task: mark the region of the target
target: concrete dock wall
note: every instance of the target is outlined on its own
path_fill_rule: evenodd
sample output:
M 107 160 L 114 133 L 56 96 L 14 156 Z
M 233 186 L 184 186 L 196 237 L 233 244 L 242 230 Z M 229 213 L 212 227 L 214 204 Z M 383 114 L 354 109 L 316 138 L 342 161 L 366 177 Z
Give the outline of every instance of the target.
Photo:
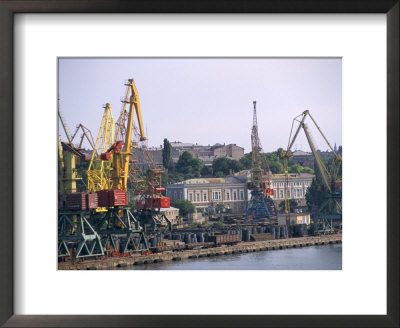
M 166 252 L 147 255 L 133 255 L 129 257 L 111 257 L 98 260 L 86 260 L 74 263 L 68 262 L 60 262 L 58 266 L 58 270 L 102 270 L 113 269 L 117 267 L 139 266 L 144 264 L 157 263 L 168 261 L 179 261 L 187 259 L 200 258 L 218 256 L 225 256 L 231 254 L 236 254 L 263 251 L 268 251 L 289 248 L 298 248 L 317 245 L 324 245 L 338 243 L 342 242 L 342 234 L 336 234 L 334 235 L 328 235 L 307 237 L 251 242 L 242 242 L 235 245 L 224 245 L 217 247 L 193 250 L 185 250 L 170 252 Z

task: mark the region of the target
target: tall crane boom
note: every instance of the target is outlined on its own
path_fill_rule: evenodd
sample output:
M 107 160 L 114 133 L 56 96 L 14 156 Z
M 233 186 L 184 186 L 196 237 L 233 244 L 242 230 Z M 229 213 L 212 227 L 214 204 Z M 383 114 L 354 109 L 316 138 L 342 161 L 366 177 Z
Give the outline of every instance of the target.
M 131 153 L 133 130 L 133 126 L 134 112 L 136 112 L 139 127 L 141 135 L 140 140 L 142 141 L 146 140 L 144 133 L 140 106 L 139 95 L 133 79 L 129 79 L 126 85 L 128 89 L 124 100 L 122 101 L 124 105 L 119 121 L 119 124 L 116 135 L 117 139 L 123 129 L 125 132 L 125 136 L 123 148 L 116 145 L 121 145 L 121 140 L 115 140 L 114 146 L 117 146 L 112 149 L 113 155 L 112 184 L 112 189 L 118 189 L 127 191 L 127 182 L 129 174 L 129 165 Z M 123 123 L 126 113 L 127 113 L 126 127 Z M 126 105 L 129 104 L 129 110 L 126 112 Z
M 332 200 L 335 204 L 329 207 L 336 208 L 338 213 L 337 217 L 341 216 L 341 207 L 340 202 L 341 196 L 341 192 L 336 192 L 335 187 L 335 183 L 338 178 L 338 173 L 342 163 L 342 158 L 332 147 L 316 122 L 307 109 L 301 114 L 293 119 L 291 132 L 289 137 L 288 146 L 286 151 L 282 151 L 281 155 L 284 160 L 284 172 L 286 177 L 285 188 L 285 212 L 290 213 L 290 205 L 286 189 L 287 188 L 288 172 L 288 160 L 292 155 L 291 149 L 299 133 L 300 129 L 303 129 L 308 143 L 313 154 L 318 168 L 321 174 L 324 187 L 331 194 L 330 199 L 327 200 L 326 204 Z M 319 132 L 333 153 L 335 161 L 333 170 L 329 171 L 326 167 L 318 153 L 310 134 L 307 124 L 305 122 L 307 116 L 309 116 Z M 295 122 L 299 123 L 292 139 L 292 133 Z M 321 212 L 322 206 L 320 210 Z

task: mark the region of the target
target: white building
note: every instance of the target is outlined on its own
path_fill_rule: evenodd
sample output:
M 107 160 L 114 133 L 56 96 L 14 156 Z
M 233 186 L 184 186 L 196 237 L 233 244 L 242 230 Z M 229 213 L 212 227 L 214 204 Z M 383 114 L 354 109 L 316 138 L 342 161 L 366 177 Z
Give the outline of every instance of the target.
M 224 205 L 225 209 L 229 209 L 234 213 L 244 213 L 247 207 L 248 198 L 246 185 L 247 181 L 247 177 L 241 177 L 229 176 L 225 178 L 209 178 L 191 179 L 175 184 L 167 185 L 166 190 L 166 196 L 170 198 L 172 203 L 173 202 L 181 199 L 190 200 L 197 209 L 206 209 L 210 207 L 214 207 L 218 204 Z
M 274 193 L 272 197 L 276 202 L 278 204 L 285 199 L 284 194 L 285 188 L 285 184 L 288 199 L 292 199 L 297 201 L 298 205 L 306 205 L 305 197 L 307 190 L 311 185 L 313 179 L 316 175 L 305 173 L 289 173 L 287 183 L 286 180 L 286 176 L 283 174 L 276 174 L 272 175 L 271 180 L 272 186 Z

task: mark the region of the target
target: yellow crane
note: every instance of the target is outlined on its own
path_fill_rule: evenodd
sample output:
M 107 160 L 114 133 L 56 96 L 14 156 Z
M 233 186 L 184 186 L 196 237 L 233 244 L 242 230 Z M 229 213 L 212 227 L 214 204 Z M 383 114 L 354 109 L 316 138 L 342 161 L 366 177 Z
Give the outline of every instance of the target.
M 105 108 L 96 140 L 87 172 L 88 186 L 87 184 L 88 191 L 93 192 L 108 189 L 111 187 L 111 159 L 107 160 L 103 160 L 100 155 L 112 146 L 114 133 L 114 120 L 111 108 L 111 104 L 107 103 L 104 108 Z
M 112 158 L 111 183 L 111 188 L 127 191 L 127 182 L 129 174 L 129 168 L 132 145 L 133 127 L 134 111 L 136 114 L 140 131 L 140 141 L 146 140 L 144 133 L 140 106 L 139 95 L 133 79 L 129 79 L 127 84 L 124 84 L 128 87 L 125 98 L 123 101 L 123 107 L 117 127 L 114 144 L 109 148 L 107 152 L 103 154 L 103 158 Z M 124 141 L 117 139 L 121 136 L 124 136 Z M 127 106 L 129 103 L 129 108 L 127 111 Z

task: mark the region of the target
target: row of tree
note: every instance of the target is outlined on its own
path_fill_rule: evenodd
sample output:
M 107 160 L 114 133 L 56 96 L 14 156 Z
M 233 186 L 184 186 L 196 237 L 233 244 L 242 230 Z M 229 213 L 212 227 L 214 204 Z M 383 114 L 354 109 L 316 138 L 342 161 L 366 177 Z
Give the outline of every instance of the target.
M 173 183 L 183 181 L 187 179 L 205 177 L 224 177 L 232 172 L 237 172 L 242 170 L 251 169 L 252 163 L 252 153 L 245 154 L 239 161 L 223 157 L 214 159 L 212 166 L 212 168 L 204 165 L 203 161 L 198 158 L 194 158 L 192 154 L 186 151 L 181 154 L 176 164 L 173 163 L 172 158 L 172 147 L 170 143 L 167 139 L 164 139 L 162 155 L 163 165 L 167 170 L 163 177 L 163 180 L 165 184 Z M 280 156 L 280 152 L 284 149 L 280 148 L 274 152 L 263 154 L 266 158 L 270 169 L 273 174 L 279 174 L 284 173 L 284 169 L 283 160 Z M 289 161 L 288 166 L 289 173 L 309 173 L 313 174 L 314 170 L 308 167 L 302 166 L 291 161 Z

